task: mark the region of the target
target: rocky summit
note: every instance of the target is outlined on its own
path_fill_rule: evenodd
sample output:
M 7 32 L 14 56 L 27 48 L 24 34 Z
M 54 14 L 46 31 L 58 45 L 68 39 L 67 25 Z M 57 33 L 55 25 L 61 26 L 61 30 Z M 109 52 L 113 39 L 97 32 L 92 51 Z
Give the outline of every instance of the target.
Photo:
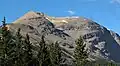
M 84 42 L 86 45 L 86 49 L 89 54 L 89 56 L 88 60 L 92 61 L 101 60 L 106 60 L 116 62 L 120 62 L 120 36 L 116 33 L 110 30 L 109 30 L 103 26 L 102 26 L 95 22 L 89 19 L 82 17 L 77 16 L 65 17 L 52 17 L 47 15 L 43 13 L 36 12 L 30 11 L 23 16 L 18 19 L 12 23 L 13 24 L 8 25 L 10 30 L 14 32 L 16 32 L 18 28 L 21 28 L 21 34 L 24 36 L 27 32 L 30 36 L 30 41 L 34 44 L 32 45 L 37 47 L 38 44 L 36 43 L 38 42 L 42 39 L 39 38 L 43 35 L 45 36 L 45 40 L 48 42 L 54 41 L 52 42 L 58 41 L 60 45 L 58 45 L 62 48 L 62 52 L 66 55 L 62 57 L 64 58 L 64 61 L 62 63 L 71 65 L 73 61 L 71 61 L 75 58 L 73 57 L 75 46 L 76 48 L 75 41 L 75 40 L 79 38 L 79 36 L 82 36 L 84 38 Z M 36 47 L 35 49 L 37 49 Z

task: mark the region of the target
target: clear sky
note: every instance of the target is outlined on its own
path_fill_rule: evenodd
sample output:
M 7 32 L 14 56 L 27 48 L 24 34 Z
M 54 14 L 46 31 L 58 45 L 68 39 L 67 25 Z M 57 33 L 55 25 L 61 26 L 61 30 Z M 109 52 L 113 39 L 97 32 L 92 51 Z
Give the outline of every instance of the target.
M 8 21 L 9 23 L 13 21 L 22 16 L 29 11 L 33 11 L 42 12 L 46 13 L 47 15 L 54 16 L 72 16 L 70 15 L 77 16 L 81 16 L 89 18 L 106 27 L 120 34 L 120 0 L 0 0 L 0 20 L 2 20 L 5 15 L 7 19 L 7 23 Z

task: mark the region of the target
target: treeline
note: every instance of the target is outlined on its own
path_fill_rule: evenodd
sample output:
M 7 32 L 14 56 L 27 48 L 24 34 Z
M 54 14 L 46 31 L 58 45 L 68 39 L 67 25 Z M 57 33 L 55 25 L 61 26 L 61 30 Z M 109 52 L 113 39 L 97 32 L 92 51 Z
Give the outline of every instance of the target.
M 38 42 L 39 46 L 38 46 L 39 48 L 36 56 L 38 57 L 34 57 L 33 51 L 34 52 L 32 43 L 30 41 L 29 33 L 28 35 L 27 33 L 25 37 L 23 37 L 20 32 L 21 28 L 20 30 L 20 27 L 14 36 L 11 31 L 7 29 L 9 28 L 6 25 L 6 21 L 4 17 L 4 21 L 3 19 L 2 24 L 3 24 L 1 28 L 0 43 L 0 66 L 66 66 L 68 65 L 61 64 L 62 58 L 62 54 L 63 54 L 58 42 L 47 44 L 44 39 L 44 36 L 42 36 L 40 41 Z M 117 66 L 117 65 L 112 63 L 108 63 L 105 65 L 103 65 L 96 63 L 91 62 L 87 60 L 88 56 L 87 50 L 86 52 L 85 50 L 85 46 L 86 46 L 83 41 L 82 37 L 81 37 L 75 42 L 77 46 L 76 47 L 74 53 L 74 58 L 75 58 L 73 66 Z

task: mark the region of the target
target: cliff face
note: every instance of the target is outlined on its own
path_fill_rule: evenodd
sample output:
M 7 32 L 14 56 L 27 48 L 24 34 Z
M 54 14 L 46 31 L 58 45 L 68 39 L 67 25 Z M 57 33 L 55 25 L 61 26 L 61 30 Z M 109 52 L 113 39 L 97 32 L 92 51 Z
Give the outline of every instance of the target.
M 63 27 L 61 28 L 65 29 L 65 33 L 66 33 L 72 37 L 73 39 L 77 39 L 79 36 L 83 36 L 84 40 L 85 38 L 85 43 L 87 44 L 87 48 L 90 53 L 91 60 L 97 60 L 97 58 L 106 59 L 111 61 L 120 62 L 120 56 L 119 58 L 120 52 L 120 51 L 116 51 L 119 50 L 120 50 L 120 39 L 119 35 L 113 32 L 108 30 L 104 27 L 94 22 L 89 22 L 86 24 L 82 24 L 78 22 L 73 22 L 75 23 L 69 23 L 67 24 Z M 94 59 L 93 57 L 98 57 Z M 71 27 L 71 29 L 67 29 L 69 28 Z
M 22 32 L 21 30 L 22 35 L 24 35 L 28 32 L 31 38 L 32 39 L 30 39 L 34 46 L 37 46 L 37 44 L 35 44 L 41 40 L 40 38 L 43 34 L 44 35 L 47 42 L 54 41 L 52 42 L 59 41 L 60 45 L 60 46 L 63 50 L 64 55 L 65 54 L 63 58 L 64 62 L 61 63 L 70 64 L 68 65 L 72 64 L 72 60 L 74 59 L 73 54 L 75 47 L 76 46 L 74 42 L 79 36 L 83 36 L 84 40 L 84 41 L 87 45 L 86 44 L 86 49 L 89 53 L 89 60 L 95 61 L 93 60 L 103 59 L 111 61 L 120 62 L 120 36 L 114 32 L 112 31 L 107 30 L 106 28 L 100 25 L 93 21 L 86 18 L 80 17 L 50 17 L 41 13 L 33 12 L 29 12 L 14 22 L 12 23 L 14 24 L 9 25 L 10 30 L 14 32 L 19 28 L 21 28 Z

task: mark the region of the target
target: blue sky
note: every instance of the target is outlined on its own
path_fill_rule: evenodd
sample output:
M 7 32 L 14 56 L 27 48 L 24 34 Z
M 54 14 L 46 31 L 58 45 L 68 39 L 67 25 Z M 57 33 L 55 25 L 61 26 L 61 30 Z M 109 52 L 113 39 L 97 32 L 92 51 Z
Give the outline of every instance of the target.
M 120 0 L 0 0 L 0 20 L 2 20 L 5 15 L 7 19 L 7 23 L 8 21 L 9 23 L 13 21 L 22 16 L 29 11 L 34 11 L 43 12 L 47 14 L 47 15 L 54 16 L 72 16 L 70 15 L 77 16 L 81 16 L 89 18 L 106 27 L 120 34 Z

